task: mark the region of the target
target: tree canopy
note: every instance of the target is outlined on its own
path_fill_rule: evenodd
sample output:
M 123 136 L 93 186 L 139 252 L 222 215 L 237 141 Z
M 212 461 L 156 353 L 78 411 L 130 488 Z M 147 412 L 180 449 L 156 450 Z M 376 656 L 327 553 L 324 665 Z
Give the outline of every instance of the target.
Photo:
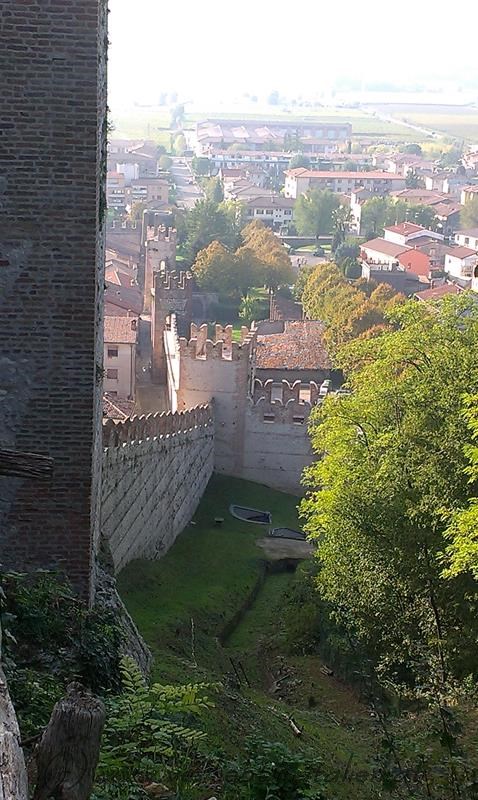
M 258 261 L 262 264 L 264 285 L 271 290 L 282 284 L 293 284 L 294 276 L 289 257 L 284 247 L 278 238 L 269 227 L 258 221 L 254 221 L 245 226 L 242 232 L 243 245 L 253 252 Z
M 192 264 L 199 251 L 205 248 L 214 241 L 220 242 L 226 247 L 232 249 L 235 245 L 235 230 L 227 213 L 215 203 L 209 200 L 200 200 L 189 212 L 186 219 L 187 236 L 186 241 L 186 253 Z
M 331 233 L 334 225 L 334 219 L 333 215 L 340 205 L 340 199 L 338 195 L 327 189 L 312 188 L 307 193 L 300 196 L 295 203 L 294 212 L 294 222 L 299 235 L 312 235 L 317 236 Z
M 463 208 L 460 213 L 460 223 L 462 227 L 467 228 L 472 228 L 478 226 L 478 198 L 472 198 L 467 202 Z
M 382 681 L 418 690 L 421 685 L 434 685 L 435 677 L 443 685 L 448 675 L 463 676 L 476 671 L 476 585 L 469 574 L 442 575 L 447 558 L 447 528 L 450 511 L 462 508 L 476 493 L 476 472 L 466 474 L 469 433 L 463 423 L 464 395 L 478 390 L 478 307 L 474 299 L 464 295 L 447 299 L 431 311 L 412 301 L 393 310 L 393 327 L 374 338 L 353 342 L 339 352 L 337 363 L 344 369 L 351 394 L 327 399 L 316 411 L 311 431 L 314 451 L 322 456 L 306 472 L 311 494 L 301 505 L 308 532 L 317 540 L 319 565 L 318 588 L 348 632 L 348 636 L 366 651 Z M 476 435 L 476 404 L 472 413 L 473 429 Z M 472 559 L 476 564 L 476 539 Z M 455 557 L 460 552 L 455 538 Z
M 310 168 L 310 161 L 309 157 L 301 153 L 297 153 L 290 159 L 288 167 L 290 169 L 300 168 L 301 167 L 306 168 Z
M 361 218 L 361 229 L 366 235 L 382 236 L 384 227 L 408 221 L 413 222 L 429 229 L 434 229 L 436 223 L 435 214 L 433 207 L 419 204 L 409 204 L 402 200 L 395 201 L 389 197 L 371 197 L 363 204 Z

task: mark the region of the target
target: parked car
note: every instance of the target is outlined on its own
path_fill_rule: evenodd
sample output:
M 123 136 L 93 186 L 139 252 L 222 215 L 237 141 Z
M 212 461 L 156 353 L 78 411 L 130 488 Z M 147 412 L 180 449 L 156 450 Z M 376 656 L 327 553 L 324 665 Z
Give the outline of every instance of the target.
M 313 252 L 313 255 L 317 257 L 320 256 L 324 256 L 324 251 L 322 247 L 318 246 Z

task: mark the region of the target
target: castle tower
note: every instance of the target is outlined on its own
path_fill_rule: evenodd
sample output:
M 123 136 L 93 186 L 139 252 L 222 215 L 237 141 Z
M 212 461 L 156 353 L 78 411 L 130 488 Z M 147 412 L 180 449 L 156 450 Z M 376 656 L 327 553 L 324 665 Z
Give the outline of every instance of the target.
M 176 266 L 177 233 L 175 228 L 159 226 L 156 233 L 153 237 L 146 240 L 145 249 L 145 276 L 144 299 L 144 311 L 149 312 L 151 308 L 151 290 L 154 284 L 154 273 L 161 271 L 174 271 Z
M 187 272 L 176 273 L 172 272 L 153 272 L 154 284 L 152 294 L 151 329 L 152 345 L 152 378 L 154 383 L 165 385 L 167 381 L 167 371 L 164 347 L 164 332 L 168 317 L 174 312 L 177 316 L 179 331 L 190 325 L 192 309 L 192 275 Z
M 60 566 L 83 598 L 93 599 L 94 560 L 98 534 L 101 446 L 103 249 L 103 234 L 106 200 L 103 172 L 106 164 L 106 3 L 95 0 L 77 2 L 26 0 L 20 3 L 0 0 L 0 15 L 3 33 L 0 66 L 4 86 L 0 114 L 0 390 L 0 442 L 4 448 L 47 455 L 53 459 L 53 475 L 49 482 L 0 477 L 0 551 L 2 564 L 19 569 Z

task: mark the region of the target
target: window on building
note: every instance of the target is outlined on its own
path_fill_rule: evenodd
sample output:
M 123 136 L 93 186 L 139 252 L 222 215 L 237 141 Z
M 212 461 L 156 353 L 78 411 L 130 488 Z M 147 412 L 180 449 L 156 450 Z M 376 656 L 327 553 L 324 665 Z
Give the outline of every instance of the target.
M 106 370 L 106 375 L 107 379 L 118 380 L 118 369 L 111 369 L 111 368 Z
M 109 358 L 114 358 L 118 357 L 118 348 L 116 347 L 108 347 L 107 352 L 108 359 Z

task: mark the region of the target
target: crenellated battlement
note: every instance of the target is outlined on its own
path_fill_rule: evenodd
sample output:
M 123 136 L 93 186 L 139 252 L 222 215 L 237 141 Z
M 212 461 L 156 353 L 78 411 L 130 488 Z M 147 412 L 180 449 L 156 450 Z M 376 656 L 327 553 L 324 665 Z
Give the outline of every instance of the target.
M 220 359 L 230 361 L 242 361 L 249 360 L 254 339 L 247 327 L 242 327 L 242 339 L 240 343 L 232 340 L 232 326 L 228 325 L 224 327 L 218 324 L 215 327 L 214 340 L 208 337 L 209 329 L 207 324 L 197 325 L 192 322 L 190 330 L 190 339 L 180 338 L 179 342 L 181 358 L 197 359 L 197 360 Z
M 137 230 L 140 226 L 136 220 L 111 220 L 106 220 L 106 228 L 109 230 L 114 230 L 117 232 L 135 230 Z
M 182 271 L 178 272 L 168 270 L 163 273 L 157 273 L 155 276 L 155 290 L 159 290 L 162 295 L 164 292 L 181 290 L 186 292 L 192 285 L 192 274 L 188 271 Z
M 312 381 L 306 384 L 298 380 L 291 384 L 286 379 L 279 382 L 269 379 L 263 382 L 256 378 L 254 383 L 251 400 L 253 405 L 257 404 L 264 401 L 269 404 L 280 405 L 285 405 L 291 401 L 300 405 L 311 407 L 318 404 L 321 400 L 319 387 L 316 383 Z
M 125 444 L 163 437 L 187 432 L 191 429 L 212 426 L 214 421 L 212 404 L 203 404 L 187 410 L 173 413 L 167 412 L 128 417 L 124 422 L 116 422 L 110 418 L 103 423 L 103 448 L 118 447 Z

